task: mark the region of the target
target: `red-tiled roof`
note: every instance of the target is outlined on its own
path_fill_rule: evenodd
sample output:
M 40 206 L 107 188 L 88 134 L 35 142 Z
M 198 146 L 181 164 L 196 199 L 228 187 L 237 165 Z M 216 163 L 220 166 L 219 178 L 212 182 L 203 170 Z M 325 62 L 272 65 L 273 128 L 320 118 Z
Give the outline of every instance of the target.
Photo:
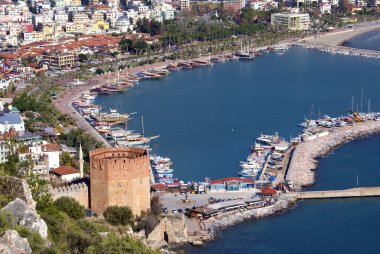
M 55 143 L 50 143 L 52 144 L 48 144 L 42 145 L 42 149 L 44 152 L 57 151 L 61 151 L 61 148 L 59 144 Z
M 167 189 L 167 188 L 166 184 L 160 183 L 159 184 L 155 184 L 151 186 L 152 189 L 157 190 L 163 190 Z
M 238 177 L 227 177 L 229 178 L 224 178 L 223 181 L 225 182 L 234 181 L 238 181 L 242 180 Z
M 265 195 L 273 195 L 277 194 L 277 191 L 270 187 L 265 187 L 267 188 L 262 189 L 262 194 Z
M 211 179 L 210 184 L 219 184 L 223 183 L 223 179 L 218 179 L 216 180 L 212 180 Z
M 56 168 L 50 171 L 53 173 L 60 176 L 65 175 L 73 174 L 78 173 L 79 173 L 79 171 L 69 166 L 61 166 L 57 168 Z

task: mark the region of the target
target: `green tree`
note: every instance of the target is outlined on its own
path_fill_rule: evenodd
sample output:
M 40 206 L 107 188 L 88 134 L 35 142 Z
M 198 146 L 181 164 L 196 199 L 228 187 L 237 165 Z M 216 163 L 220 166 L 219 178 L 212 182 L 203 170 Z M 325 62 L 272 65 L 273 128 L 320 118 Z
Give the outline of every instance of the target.
M 132 49 L 133 41 L 129 39 L 121 39 L 119 43 L 119 47 L 122 52 L 127 53 L 125 52 L 130 52 Z
M 95 72 L 95 74 L 101 75 L 99 74 L 104 74 L 104 70 L 99 68 L 97 68 Z
M 72 167 L 74 166 L 73 159 L 68 152 L 62 152 L 62 154 L 60 156 L 60 165 L 63 165 Z
M 60 210 L 66 213 L 69 217 L 74 219 L 77 220 L 85 217 L 85 210 L 83 206 L 78 203 L 75 199 L 68 197 L 61 197 L 54 202 L 54 205 Z
M 147 52 L 149 46 L 147 42 L 143 41 L 139 40 L 141 41 L 137 41 L 134 47 L 134 51 L 138 54 L 142 54 L 146 52 Z
M 82 62 L 88 59 L 87 55 L 81 53 L 81 54 L 78 55 L 79 60 Z
M 132 211 L 129 207 L 123 206 L 109 206 L 103 213 L 103 215 L 108 222 L 113 225 L 127 225 L 132 223 L 133 221 L 133 215 Z

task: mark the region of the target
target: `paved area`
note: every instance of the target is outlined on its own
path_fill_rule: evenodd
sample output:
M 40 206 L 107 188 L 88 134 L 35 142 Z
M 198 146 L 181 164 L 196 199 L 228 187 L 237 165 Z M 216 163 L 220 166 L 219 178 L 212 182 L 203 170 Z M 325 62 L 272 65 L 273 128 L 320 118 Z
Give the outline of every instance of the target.
M 204 194 L 188 194 L 188 203 L 183 202 L 186 199 L 185 194 L 173 193 L 159 193 L 160 201 L 170 212 L 174 209 L 182 209 L 191 208 L 208 204 L 210 198 L 225 200 L 232 199 L 239 199 L 248 200 L 252 199 L 259 190 L 255 190 L 250 190 L 244 191 L 216 192 L 212 192 Z

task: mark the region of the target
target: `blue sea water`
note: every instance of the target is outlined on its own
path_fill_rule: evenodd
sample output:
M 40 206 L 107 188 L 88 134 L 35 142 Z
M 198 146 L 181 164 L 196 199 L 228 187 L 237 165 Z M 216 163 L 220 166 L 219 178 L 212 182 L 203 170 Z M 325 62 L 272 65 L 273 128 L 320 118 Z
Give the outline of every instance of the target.
M 354 37 L 345 43 L 344 45 L 348 47 L 359 48 L 374 50 L 380 50 L 380 29 L 378 29 L 365 33 L 364 33 Z
M 166 79 L 158 81 L 142 81 L 140 85 L 124 93 L 98 97 L 96 102 L 106 107 L 115 107 L 124 112 L 139 112 L 130 123 L 129 128 L 140 130 L 140 115 L 144 116 L 146 135 L 162 135 L 153 145 L 153 151 L 161 155 L 171 157 L 174 162 L 176 177 L 185 180 L 200 180 L 207 176 L 213 179 L 221 177 L 237 175 L 239 161 L 244 159 L 255 139 L 260 133 L 272 133 L 277 131 L 284 137 L 294 136 L 300 131 L 296 125 L 305 117 L 327 114 L 333 116 L 344 114 L 351 108 L 351 98 L 355 95 L 355 105 L 360 109 L 360 90 L 364 88 L 363 111 L 367 109 L 367 99 L 371 98 L 371 108 L 380 112 L 380 90 L 379 81 L 380 60 L 326 54 L 293 47 L 286 55 L 266 54 L 252 62 L 228 62 L 198 69 L 173 73 Z M 300 202 L 295 208 L 280 215 L 240 224 L 222 231 L 218 239 L 202 247 L 186 247 L 189 253 L 337 253 L 379 253 L 380 245 L 378 238 L 380 231 L 380 203 L 378 198 L 367 198 L 363 199 L 344 199 Z M 342 189 L 356 186 L 358 177 L 360 186 L 380 186 L 380 135 L 371 138 L 355 141 L 341 147 L 322 159 L 317 174 L 317 183 L 309 189 Z

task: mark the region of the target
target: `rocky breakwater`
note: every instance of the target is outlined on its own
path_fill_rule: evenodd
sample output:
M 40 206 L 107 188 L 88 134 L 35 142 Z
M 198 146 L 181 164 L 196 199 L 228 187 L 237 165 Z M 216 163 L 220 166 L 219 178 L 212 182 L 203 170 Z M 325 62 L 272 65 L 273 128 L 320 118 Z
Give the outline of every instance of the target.
M 350 126 L 328 129 L 329 133 L 328 135 L 304 142 L 300 143 L 295 149 L 286 179 L 292 181 L 296 189 L 305 186 L 309 186 L 313 184 L 315 180 L 315 170 L 318 166 L 318 159 L 342 144 L 349 142 L 356 139 L 376 134 L 380 132 L 380 121 L 367 121 L 369 122 L 360 123 Z
M 276 202 L 271 205 L 264 207 L 246 210 L 247 211 L 238 211 L 232 214 L 223 214 L 219 216 L 216 220 L 211 223 L 209 227 L 211 234 L 214 234 L 218 229 L 231 226 L 244 221 L 253 219 L 257 219 L 276 214 L 289 208 L 295 203 L 297 199 L 296 195 L 292 194 L 287 194 L 281 193 Z

